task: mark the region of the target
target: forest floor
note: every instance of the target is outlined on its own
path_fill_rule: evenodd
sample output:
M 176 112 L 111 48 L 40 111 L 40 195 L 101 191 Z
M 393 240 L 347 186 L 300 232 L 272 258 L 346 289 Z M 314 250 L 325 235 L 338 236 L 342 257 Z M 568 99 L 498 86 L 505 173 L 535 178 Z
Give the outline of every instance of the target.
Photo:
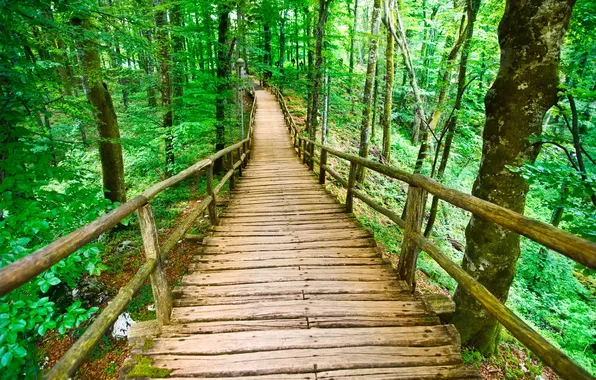
M 100 281 L 107 286 L 107 292 L 112 296 L 131 279 L 143 262 L 143 255 L 138 247 L 143 246 L 139 235 L 135 229 L 127 230 L 113 233 L 108 251 L 103 258 L 103 263 L 111 269 L 101 273 Z M 118 379 L 121 366 L 129 353 L 129 349 L 126 338 L 115 338 L 108 332 L 91 354 L 88 361 L 84 363 L 75 378 L 86 380 L 109 380 Z M 200 239 L 183 239 L 170 251 L 165 268 L 170 289 L 179 284 L 182 278 L 186 273 L 191 261 L 194 252 L 203 248 Z M 48 333 L 38 345 L 38 350 L 40 361 L 45 369 L 51 368 L 64 354 L 84 331 L 88 324 L 86 324 L 61 337 L 57 332 Z M 155 318 L 150 284 L 147 282 L 129 304 L 128 311 L 134 321 L 141 321 Z M 200 199 L 175 205 L 171 208 L 181 207 L 181 212 L 169 229 L 160 229 L 160 240 L 164 241 L 169 232 L 175 230 L 177 223 L 184 219 L 200 201 Z M 209 223 L 203 218 L 192 233 L 202 235 L 208 233 Z M 123 243 L 130 248 L 123 253 L 122 249 Z M 107 304 L 107 301 L 99 305 L 101 311 Z M 226 198 L 220 198 L 220 202 L 225 202 Z

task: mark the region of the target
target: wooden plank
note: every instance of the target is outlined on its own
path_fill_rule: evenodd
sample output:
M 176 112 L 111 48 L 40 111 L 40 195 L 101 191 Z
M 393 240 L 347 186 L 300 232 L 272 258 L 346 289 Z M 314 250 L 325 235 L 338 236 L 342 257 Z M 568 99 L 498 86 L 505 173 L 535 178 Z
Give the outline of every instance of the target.
M 176 293 L 180 297 L 173 300 L 175 306 L 178 307 L 215 305 L 224 305 L 237 304 L 261 302 L 281 301 L 298 300 L 303 300 L 304 298 L 303 293 L 297 290 L 294 294 L 282 294 L 262 296 L 264 295 L 252 296 L 230 297 L 220 296 L 206 297 L 196 293 Z
M 441 324 L 437 316 L 428 314 L 424 315 L 403 316 L 395 317 L 364 316 L 332 317 L 308 317 L 309 328 L 341 328 L 364 327 L 378 327 L 401 326 L 424 326 Z
M 370 368 L 317 372 L 317 380 L 415 380 L 457 379 L 478 380 L 482 379 L 477 370 L 471 366 L 453 365 L 445 365 L 441 366 L 426 366 L 401 368 Z
M 219 256 L 215 256 L 213 260 L 205 261 L 198 264 L 191 264 L 188 271 L 214 271 L 238 269 L 272 268 L 285 267 L 312 266 L 343 266 L 366 265 L 370 266 L 381 265 L 388 265 L 380 258 L 304 258 L 257 260 L 220 261 L 216 260 Z
M 227 234 L 220 234 L 217 236 L 208 237 L 203 240 L 203 246 L 231 246 L 257 244 L 281 244 L 314 242 L 331 241 L 335 241 L 340 239 L 344 239 L 348 241 L 360 239 L 370 239 L 371 237 L 366 231 L 360 230 L 345 231 L 341 230 L 335 230 L 330 232 L 326 231 L 318 232 L 295 234 L 291 233 L 279 234 L 276 236 L 240 236 L 228 237 Z
M 366 267 L 354 266 L 356 267 L 326 267 L 322 268 L 312 267 L 305 269 L 294 267 L 284 267 L 273 270 L 268 268 L 231 270 L 208 272 L 205 273 L 197 272 L 192 273 L 184 277 L 182 281 L 183 285 L 191 285 L 195 284 L 208 285 L 222 285 L 245 284 L 276 282 L 299 281 L 320 281 L 324 280 L 333 281 L 384 281 L 398 278 L 396 274 L 391 268 L 374 267 L 370 268 Z
M 217 380 L 316 380 L 316 376 L 313 372 L 313 374 L 277 374 L 273 375 L 253 376 L 231 377 L 218 377 Z M 213 380 L 212 376 L 208 378 L 201 377 L 197 377 L 193 376 L 193 380 Z M 188 380 L 188 377 L 176 378 L 178 377 L 168 377 L 168 379 L 173 380 Z M 155 379 L 147 379 L 150 380 L 157 380 Z
M 278 243 L 248 244 L 229 246 L 207 246 L 203 252 L 203 254 L 220 254 L 235 252 L 270 251 L 291 250 L 295 250 L 331 248 L 362 248 L 373 247 L 375 243 L 373 239 L 368 239 L 360 238 L 362 239 L 340 240 L 310 241 L 295 243 Z
M 290 257 L 297 258 L 350 258 L 379 257 L 380 255 L 376 248 L 370 247 L 349 248 L 333 247 L 325 247 L 321 248 L 285 250 L 233 252 L 229 253 L 211 249 L 205 249 L 202 256 L 194 256 L 193 261 L 208 261 L 214 258 L 220 261 L 258 260 L 283 259 Z
M 323 230 L 330 233 L 336 230 L 348 231 L 349 230 L 360 230 L 361 228 L 351 222 L 337 222 L 335 223 L 331 222 L 326 222 L 298 225 L 235 225 L 215 226 L 210 230 L 216 233 L 221 233 L 220 236 L 277 236 L 283 233 L 290 233 L 294 235 L 304 235 Z
M 153 355 L 154 365 L 161 368 L 168 368 L 173 369 L 172 376 L 203 376 L 210 377 L 258 375 L 263 375 L 283 373 L 311 373 L 315 370 L 323 371 L 377 367 L 407 367 L 425 365 L 449 365 L 461 363 L 457 348 L 453 346 L 431 347 L 372 347 L 355 347 L 333 348 L 313 350 L 292 350 L 270 351 L 229 355 L 202 356 L 176 355 Z
M 155 338 L 153 346 L 145 350 L 145 354 L 152 355 L 219 355 L 266 351 L 301 349 L 312 349 L 350 347 L 377 346 L 410 347 L 434 347 L 454 344 L 453 334 L 457 335 L 457 330 L 451 325 L 390 327 L 364 328 L 330 329 L 287 329 L 268 331 L 256 331 L 216 334 L 196 335 L 180 339 L 164 338 Z
M 396 317 L 416 315 L 424 315 L 428 313 L 423 302 L 381 301 L 329 301 L 304 300 L 300 301 L 290 301 L 262 302 L 245 304 L 219 305 L 191 307 L 178 307 L 173 309 L 172 319 L 179 323 L 207 321 L 241 320 L 278 319 L 308 317 L 358 317 L 362 316 L 387 317 Z
M 295 294 L 302 292 L 307 296 L 310 294 L 352 294 L 375 293 L 383 293 L 388 291 L 407 292 L 411 292 L 403 281 L 397 280 L 375 281 L 331 281 L 323 280 L 321 281 L 295 281 L 262 283 L 208 286 L 202 284 L 182 286 L 174 289 L 174 292 L 181 295 L 209 297 L 248 296 L 261 296 L 281 294 Z
M 197 322 L 174 325 L 163 326 L 161 336 L 165 338 L 182 337 L 197 334 L 207 334 L 224 333 L 246 331 L 274 330 L 285 329 L 308 329 L 307 319 L 303 316 L 302 318 L 290 319 L 254 320 L 223 321 L 209 322 Z

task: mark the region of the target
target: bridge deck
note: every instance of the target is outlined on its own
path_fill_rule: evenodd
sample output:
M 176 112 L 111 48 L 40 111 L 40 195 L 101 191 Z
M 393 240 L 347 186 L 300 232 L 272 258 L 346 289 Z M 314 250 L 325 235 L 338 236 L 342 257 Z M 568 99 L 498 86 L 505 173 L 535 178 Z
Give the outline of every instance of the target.
M 271 94 L 259 89 L 253 157 L 235 191 L 237 195 L 229 205 L 211 236 L 205 239 L 204 253 L 196 255 L 190 272 L 176 292 L 172 321 L 151 344 L 144 344 L 142 354 L 151 357 L 155 366 L 172 370 L 170 377 L 291 380 L 305 379 L 478 379 L 477 372 L 461 364 L 459 335 L 453 326 L 440 324 L 438 318 L 397 278 L 394 270 L 381 259 L 371 238 L 317 182 L 295 156 L 277 103 Z

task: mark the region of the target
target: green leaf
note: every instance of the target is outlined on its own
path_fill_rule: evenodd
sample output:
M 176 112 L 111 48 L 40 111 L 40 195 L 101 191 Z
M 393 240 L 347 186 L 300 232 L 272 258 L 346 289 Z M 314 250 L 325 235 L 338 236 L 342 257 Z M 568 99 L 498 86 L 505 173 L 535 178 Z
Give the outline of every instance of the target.
M 27 353 L 26 349 L 20 346 L 19 346 L 13 350 L 15 356 L 22 358 L 26 356 L 27 354 Z
M 13 356 L 12 352 L 8 351 L 0 358 L 0 364 L 4 367 L 6 367 L 11 363 Z

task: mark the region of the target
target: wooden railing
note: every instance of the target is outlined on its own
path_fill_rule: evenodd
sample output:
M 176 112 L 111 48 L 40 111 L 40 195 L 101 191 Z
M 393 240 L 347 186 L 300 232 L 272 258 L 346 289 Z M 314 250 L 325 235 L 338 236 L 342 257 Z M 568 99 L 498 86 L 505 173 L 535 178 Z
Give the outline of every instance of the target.
M 419 250 L 424 251 L 433 259 L 466 291 L 473 297 L 515 337 L 558 374 L 568 380 L 595 379 L 588 372 L 573 361 L 519 318 L 496 297 L 420 233 L 421 229 L 426 197 L 426 193 L 430 193 L 442 200 L 526 237 L 566 256 L 590 268 L 596 268 L 596 244 L 568 233 L 562 230 L 473 196 L 445 186 L 429 177 L 409 173 L 402 170 L 354 155 L 345 153 L 301 136 L 283 97 L 277 88 L 271 88 L 279 103 L 298 155 L 312 170 L 315 162 L 319 165 L 319 183 L 325 184 L 327 173 L 346 189 L 346 211 L 353 212 L 353 198 L 359 199 L 373 209 L 391 220 L 405 231 L 398 266 L 399 276 L 414 289 L 416 264 Z M 356 188 L 355 177 L 358 165 L 409 184 L 406 204 L 405 221 L 396 213 L 380 205 L 362 191 Z M 343 178 L 326 163 L 328 154 L 350 162 L 350 169 L 348 179 Z M 315 157 L 315 147 L 320 149 L 319 158 Z
M 134 295 L 148 278 L 150 278 L 155 305 L 157 323 L 161 326 L 169 323 L 172 303 L 163 265 L 168 253 L 187 232 L 196 220 L 207 210 L 211 224 L 218 225 L 218 219 L 216 207 L 218 193 L 229 179 L 231 190 L 235 185 L 235 170 L 241 177 L 242 171 L 250 157 L 252 146 L 255 113 L 257 105 L 253 91 L 253 102 L 249 122 L 249 132 L 247 138 L 218 152 L 171 177 L 149 188 L 139 195 L 100 218 L 0 270 L 0 297 L 6 294 L 32 279 L 121 222 L 124 218 L 137 211 L 146 260 L 130 281 L 125 285 L 82 335 L 47 374 L 45 379 L 67 379 L 73 376 L 102 337 L 123 311 Z M 156 227 L 149 201 L 164 190 L 204 170 L 207 174 L 207 196 L 196 209 L 191 212 L 169 236 L 165 242 L 160 246 Z M 215 187 L 213 184 L 213 165 L 216 160 L 227 156 L 228 171 Z M 233 161 L 236 151 L 237 161 Z

